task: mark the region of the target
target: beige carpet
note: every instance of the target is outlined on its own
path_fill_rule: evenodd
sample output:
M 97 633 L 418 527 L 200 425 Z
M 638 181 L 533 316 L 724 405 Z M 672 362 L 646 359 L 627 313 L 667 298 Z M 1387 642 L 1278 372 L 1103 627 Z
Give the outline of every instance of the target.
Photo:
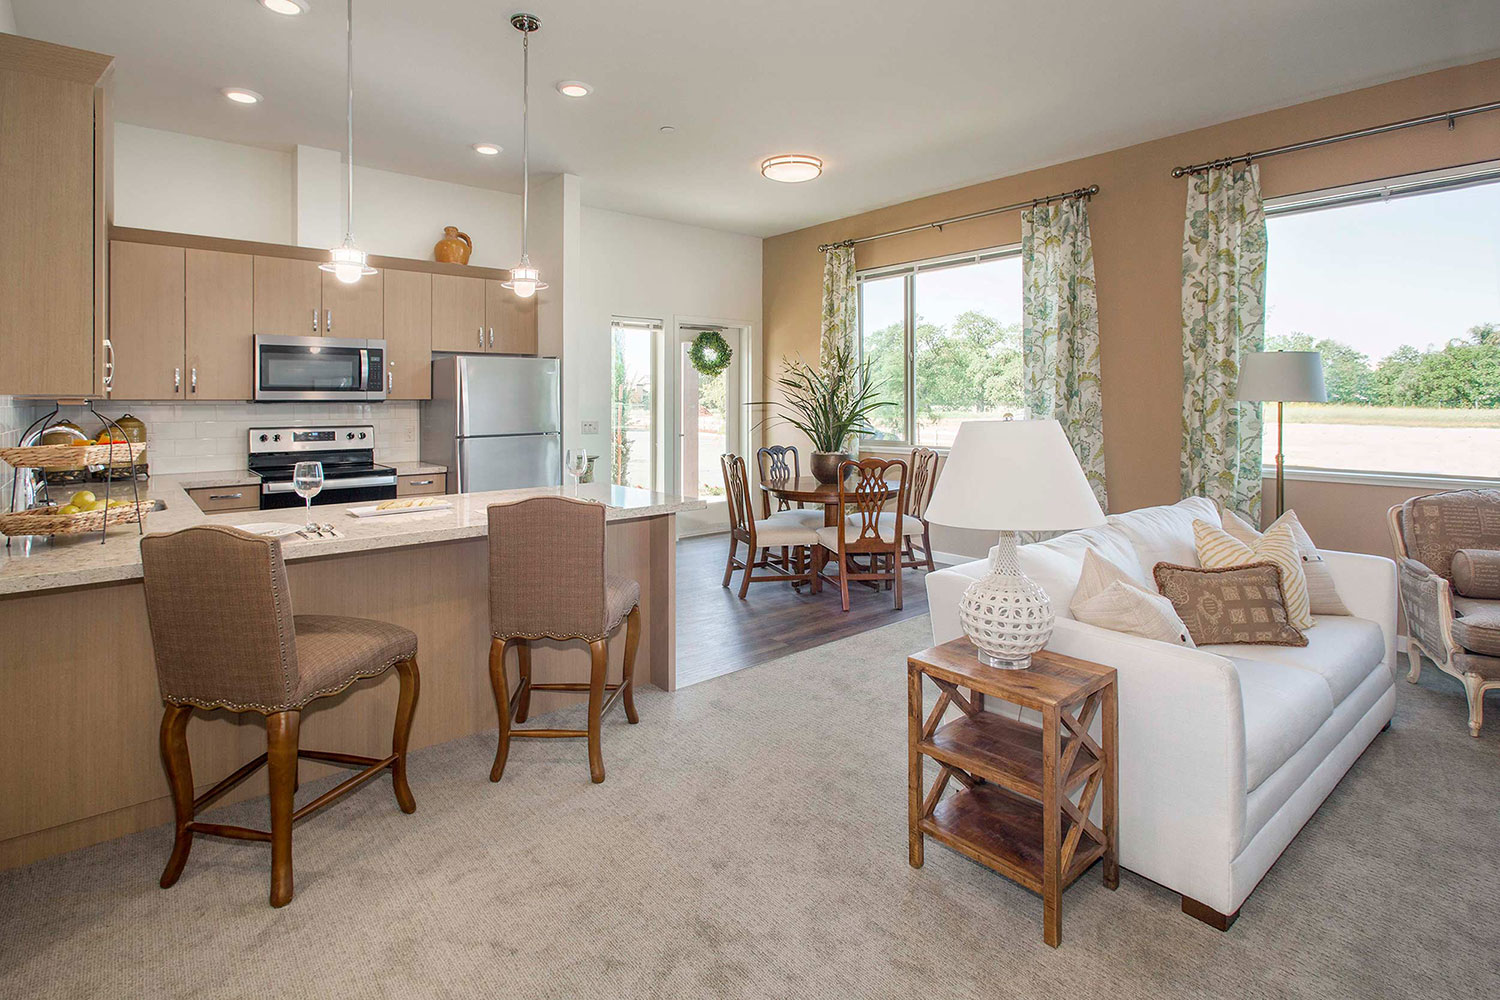
M 200 838 L 179 885 L 166 892 L 155 886 L 171 840 L 165 827 L 0 875 L 0 995 L 7 997 L 541 997 L 954 998 L 1003 997 L 1493 997 L 1500 978 L 1500 710 L 1482 740 L 1469 739 L 1458 685 L 1432 672 L 1418 688 L 1399 682 L 1398 714 L 1245 905 L 1239 924 L 1223 935 L 1180 914 L 1177 895 L 1124 871 L 1118 893 L 1103 890 L 1096 869 L 1065 894 L 1062 949 L 1042 945 L 1038 898 L 933 843 L 920 872 L 906 864 L 904 653 L 926 645 L 928 621 L 922 617 L 667 695 L 647 689 L 636 728 L 616 714 L 606 726 L 607 783 L 591 786 L 581 743 L 519 742 L 500 786 L 487 782 L 493 739 L 486 735 L 420 751 L 410 765 L 418 813 L 399 814 L 385 778 L 297 828 L 295 901 L 281 912 L 267 907 L 267 849 Z M 226 821 L 259 822 L 263 801 L 220 810 Z

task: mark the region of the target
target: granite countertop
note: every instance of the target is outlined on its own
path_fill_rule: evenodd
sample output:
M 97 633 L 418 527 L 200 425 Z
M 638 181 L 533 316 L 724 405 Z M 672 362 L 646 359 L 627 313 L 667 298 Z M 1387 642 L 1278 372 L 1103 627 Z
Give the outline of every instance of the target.
M 572 486 L 447 495 L 451 509 L 358 518 L 347 513 L 349 507 L 363 504 L 314 506 L 314 520 L 335 525 L 339 537 L 306 539 L 296 534 L 283 537 L 283 552 L 287 561 L 481 537 L 486 534 L 488 505 L 542 495 L 575 495 Z M 136 525 L 111 526 L 103 545 L 96 534 L 55 538 L 11 538 L 9 548 L 0 547 L 0 596 L 141 579 L 142 571 Z M 201 524 L 238 525 L 272 522 L 302 526 L 306 519 L 303 507 L 204 514 L 185 491 L 189 489 L 235 486 L 257 482 L 247 471 L 154 476 L 142 486 L 143 498 L 164 501 L 166 508 L 146 515 L 145 531 L 158 534 Z M 704 501 L 606 484 L 582 484 L 576 495 L 607 505 L 608 521 L 639 519 L 705 508 Z M 402 474 L 444 471 L 443 467 L 398 462 Z M 113 484 L 111 496 L 129 496 L 130 483 Z

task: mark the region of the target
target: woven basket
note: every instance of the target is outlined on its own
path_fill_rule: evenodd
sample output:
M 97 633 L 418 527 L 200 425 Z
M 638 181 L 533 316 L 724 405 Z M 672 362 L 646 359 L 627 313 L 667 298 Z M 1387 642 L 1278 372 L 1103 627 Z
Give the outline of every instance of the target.
M 0 514 L 0 533 L 9 536 L 36 535 L 74 535 L 100 531 L 106 524 L 113 525 L 135 522 L 138 516 L 143 519 L 153 507 L 154 501 L 140 500 L 110 509 L 67 515 L 56 515 L 59 506 L 37 507 L 18 513 Z
M 58 470 L 80 469 L 89 466 L 110 466 L 127 467 L 136 463 L 139 457 L 146 449 L 146 442 L 91 445 L 82 447 L 66 445 L 44 445 L 25 447 L 0 448 L 0 458 L 13 467 Z

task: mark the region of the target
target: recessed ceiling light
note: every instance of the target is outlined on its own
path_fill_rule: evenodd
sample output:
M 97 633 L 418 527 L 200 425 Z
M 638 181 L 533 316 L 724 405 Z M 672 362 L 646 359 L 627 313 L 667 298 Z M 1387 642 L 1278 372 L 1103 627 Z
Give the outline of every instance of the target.
M 555 86 L 559 93 L 570 98 L 583 98 L 593 91 L 591 86 L 583 82 L 574 80 L 560 82 Z
M 818 157 L 805 154 L 783 154 L 768 158 L 761 163 L 761 172 L 765 178 L 790 184 L 816 179 L 822 173 L 823 163 Z
M 483 142 L 474 144 L 472 147 L 476 153 L 487 156 L 493 156 L 497 155 L 501 152 L 503 147 L 496 144 Z
M 664 125 L 659 127 L 658 131 L 663 134 L 674 134 L 677 130 L 675 126 L 668 125 Z
M 223 95 L 232 102 L 249 105 L 258 103 L 262 100 L 262 96 L 256 92 L 243 88 L 230 87 L 222 90 Z
M 260 5 L 272 12 L 288 16 L 296 16 L 308 12 L 310 6 L 308 0 L 259 0 Z

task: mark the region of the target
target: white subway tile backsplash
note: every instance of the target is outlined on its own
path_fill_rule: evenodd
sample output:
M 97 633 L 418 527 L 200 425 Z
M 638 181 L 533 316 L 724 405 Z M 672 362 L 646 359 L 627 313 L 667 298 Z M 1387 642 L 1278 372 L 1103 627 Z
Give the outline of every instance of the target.
M 28 426 L 45 412 L 40 404 L 29 400 L 0 396 L 0 447 L 12 447 L 17 445 Z M 14 469 L 0 461 L 0 510 L 8 510 L 11 502 L 11 490 L 14 480 Z

